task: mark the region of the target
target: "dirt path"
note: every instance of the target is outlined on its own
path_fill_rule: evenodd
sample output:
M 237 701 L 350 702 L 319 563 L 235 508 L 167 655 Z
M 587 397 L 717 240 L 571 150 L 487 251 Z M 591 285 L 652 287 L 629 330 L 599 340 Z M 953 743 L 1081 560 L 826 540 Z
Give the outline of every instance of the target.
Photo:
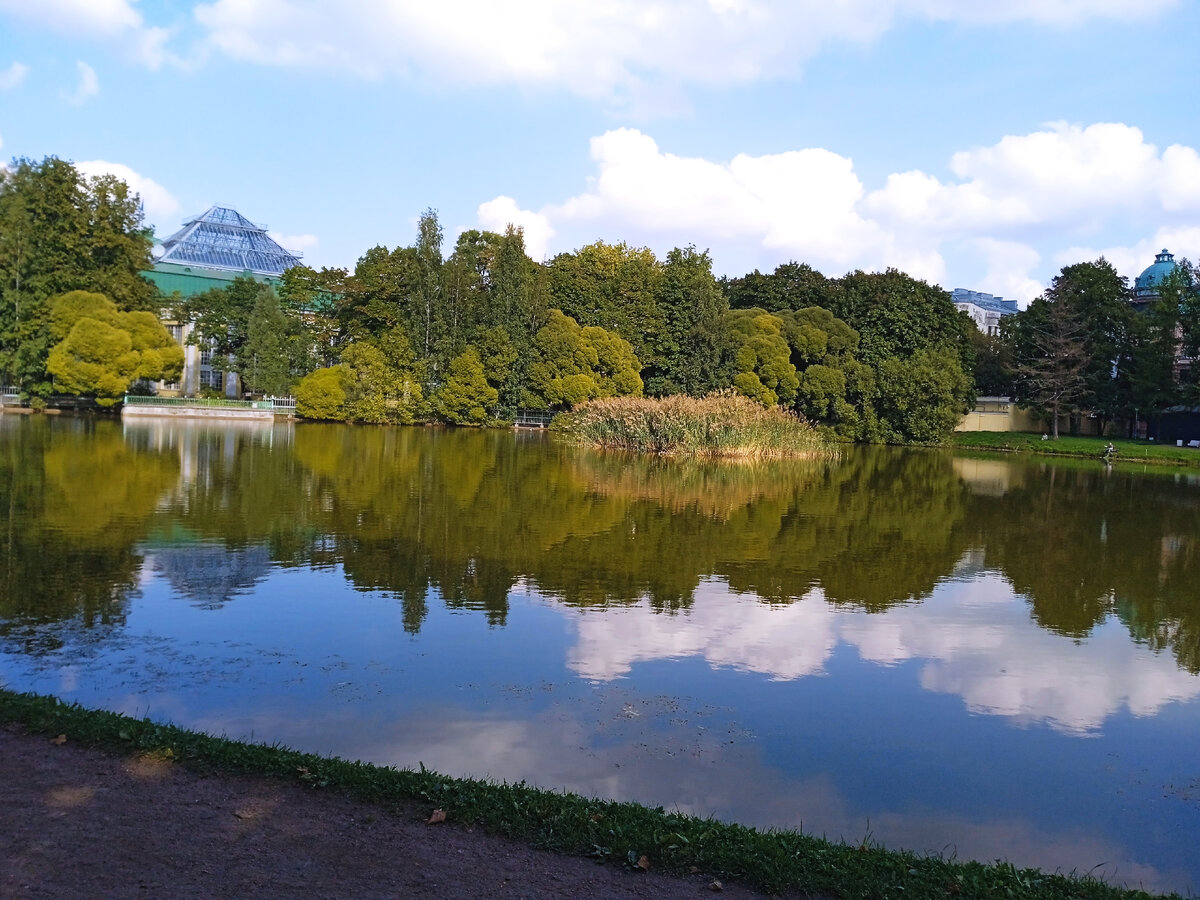
M 718 894 L 706 877 L 677 878 L 554 855 L 514 842 L 446 825 L 426 826 L 413 815 L 394 815 L 376 807 L 298 785 L 262 779 L 197 775 L 173 763 L 112 756 L 0 725 L 0 897 L 357 897 L 636 898 L 761 897 L 741 885 L 724 885 Z

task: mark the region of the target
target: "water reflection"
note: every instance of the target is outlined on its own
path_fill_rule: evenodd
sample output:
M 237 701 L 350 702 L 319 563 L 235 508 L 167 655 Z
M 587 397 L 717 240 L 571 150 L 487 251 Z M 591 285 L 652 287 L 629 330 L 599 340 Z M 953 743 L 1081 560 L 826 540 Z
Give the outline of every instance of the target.
M 940 850 L 956 840 L 960 854 L 1081 868 L 1116 860 L 1121 874 L 1179 888 L 1200 874 L 1180 866 L 1181 837 L 1200 830 L 1200 774 L 1187 750 L 1200 724 L 1200 600 L 1197 595 L 1200 488 L 1195 479 L 1140 475 L 1117 467 L 961 459 L 942 452 L 852 448 L 836 461 L 716 465 L 630 458 L 563 447 L 542 436 L 370 427 L 147 423 L 0 416 L 0 501 L 7 514 L 0 610 L 0 677 L 3 683 L 222 732 L 375 760 L 541 783 L 770 825 L 795 825 L 859 840 L 868 822 L 884 842 Z

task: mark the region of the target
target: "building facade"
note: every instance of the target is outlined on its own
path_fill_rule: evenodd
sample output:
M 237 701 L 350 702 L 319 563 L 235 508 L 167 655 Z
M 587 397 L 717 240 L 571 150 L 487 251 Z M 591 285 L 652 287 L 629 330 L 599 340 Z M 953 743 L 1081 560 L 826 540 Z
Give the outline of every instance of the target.
M 959 288 L 955 288 L 950 294 L 956 308 L 967 313 L 975 323 L 977 328 L 984 333 L 993 336 L 998 334 L 1001 318 L 1018 313 L 1017 301 L 1004 300 L 1003 298 L 986 293 Z
M 154 248 L 155 263 L 153 269 L 142 274 L 157 286 L 164 297 L 182 299 L 216 288 L 223 288 L 241 276 L 277 286 L 284 271 L 301 263 L 300 254 L 287 251 L 268 235 L 266 226 L 253 223 L 231 207 L 213 206 L 203 213 L 186 220 L 181 228 Z M 205 390 L 218 390 L 232 397 L 240 396 L 240 384 L 225 360 L 215 358 L 211 350 L 188 343 L 192 326 L 172 320 L 169 314 L 164 324 L 185 352 L 185 366 L 180 382 L 157 385 L 158 392 L 166 396 L 194 396 Z

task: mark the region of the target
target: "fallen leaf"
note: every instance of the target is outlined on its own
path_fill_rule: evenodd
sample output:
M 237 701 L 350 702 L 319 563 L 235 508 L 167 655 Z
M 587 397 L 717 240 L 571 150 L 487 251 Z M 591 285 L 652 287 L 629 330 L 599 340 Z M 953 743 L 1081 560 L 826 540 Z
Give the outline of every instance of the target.
M 64 734 L 60 734 L 51 740 L 51 743 L 61 746 L 67 742 L 67 736 Z
M 428 825 L 442 823 L 446 821 L 446 814 L 444 810 L 439 808 L 434 810 L 426 823 Z
M 713 880 L 709 885 L 709 890 L 715 892 L 719 892 L 723 891 L 723 883 L 719 880 Z
M 648 870 L 650 867 L 650 861 L 646 855 L 643 855 L 638 859 L 637 866 L 643 870 Z

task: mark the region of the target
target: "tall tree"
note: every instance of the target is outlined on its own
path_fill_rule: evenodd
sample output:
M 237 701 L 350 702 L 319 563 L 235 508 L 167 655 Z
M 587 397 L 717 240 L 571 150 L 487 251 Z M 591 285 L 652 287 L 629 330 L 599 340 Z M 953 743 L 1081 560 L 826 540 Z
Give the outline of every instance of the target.
M 1132 320 L 1135 314 L 1129 302 L 1128 283 L 1106 259 L 1066 266 L 1054 278 L 1045 293 L 1047 301 L 1062 308 L 1062 314 L 1072 316 L 1083 340 L 1085 394 L 1081 401 L 1100 417 L 1102 429 L 1106 422 L 1132 412 L 1131 383 Z
M 45 369 L 51 342 L 45 325 L 49 298 L 73 290 L 103 291 L 123 310 L 148 309 L 156 291 L 138 273 L 150 267 L 150 236 L 143 226 L 139 200 L 123 182 L 109 176 L 86 180 L 71 163 L 50 156 L 38 163 L 19 158 L 9 167 L 0 170 L 0 377 L 21 385 L 28 394 L 43 397 L 52 389 Z
M 1059 438 L 1059 417 L 1078 410 L 1087 394 L 1087 379 L 1088 355 L 1085 330 L 1079 320 L 1069 295 L 1052 301 L 1044 296 L 1037 299 L 1022 313 L 1004 319 L 1001 324 L 1002 334 L 1012 347 L 1014 366 L 1014 396 L 1019 402 L 1049 417 L 1053 438 Z
M 690 245 L 683 249 L 675 248 L 667 255 L 658 289 L 658 303 L 664 322 L 662 337 L 650 349 L 652 362 L 647 368 L 646 392 L 656 396 L 677 393 L 699 396 L 721 386 L 720 371 L 724 340 L 721 324 L 722 315 L 728 310 L 728 304 L 713 275 L 711 260 L 707 251 L 700 252 Z
M 420 357 L 428 361 L 433 354 L 437 340 L 445 325 L 442 304 L 443 280 L 442 270 L 443 266 L 442 248 L 443 232 L 438 220 L 436 211 L 429 207 L 420 217 L 415 252 L 420 319 L 416 333 L 421 336 Z

